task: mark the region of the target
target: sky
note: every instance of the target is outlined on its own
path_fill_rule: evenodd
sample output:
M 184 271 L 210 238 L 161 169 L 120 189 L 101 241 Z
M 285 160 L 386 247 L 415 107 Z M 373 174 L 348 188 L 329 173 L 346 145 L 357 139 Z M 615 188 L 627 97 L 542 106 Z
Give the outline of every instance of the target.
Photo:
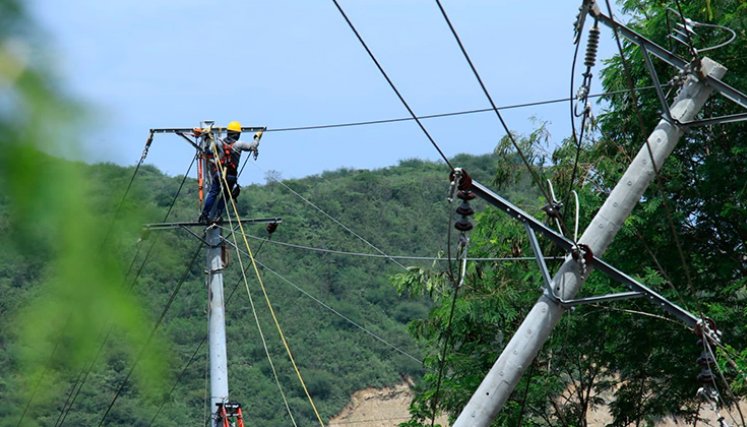
M 219 126 L 238 119 L 243 126 L 265 126 L 272 129 L 406 117 L 410 116 L 345 22 L 332 1 L 279 0 L 275 1 L 119 0 L 35 0 L 30 3 L 32 15 L 48 36 L 48 51 L 67 92 L 88 107 L 82 159 L 89 162 L 105 161 L 127 166 L 137 164 L 150 128 L 195 127 L 203 120 L 215 120 Z M 568 97 L 570 93 L 573 25 L 580 1 L 446 0 L 442 3 L 496 104 L 502 106 Z M 416 115 L 425 115 L 486 108 L 490 105 L 469 68 L 434 0 L 339 0 L 342 7 Z M 240 183 L 263 183 L 268 171 L 278 171 L 283 178 L 298 178 L 340 168 L 368 169 L 392 166 L 405 159 L 439 160 L 439 155 L 414 121 L 396 123 L 306 131 L 268 132 L 262 139 L 259 159 L 246 169 Z M 422 121 L 446 156 L 489 153 L 505 133 L 495 115 L 491 112 Z M 569 104 L 563 103 L 502 111 L 509 128 L 526 135 L 541 121 L 546 121 L 554 145 L 570 134 Z M 178 136 L 157 134 L 146 161 L 170 175 L 184 175 L 195 151 Z M 601 59 L 610 57 L 616 48 L 610 32 L 604 27 L 592 92 L 601 92 L 598 76 Z M 583 65 L 578 64 L 575 80 L 579 84 Z

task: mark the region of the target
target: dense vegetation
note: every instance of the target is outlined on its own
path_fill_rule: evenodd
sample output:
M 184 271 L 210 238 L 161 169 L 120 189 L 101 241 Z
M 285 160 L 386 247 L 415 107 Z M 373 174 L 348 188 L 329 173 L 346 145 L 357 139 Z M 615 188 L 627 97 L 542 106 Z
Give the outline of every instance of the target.
M 447 205 L 448 175 L 445 165 L 410 159 L 395 167 L 375 171 L 341 170 L 297 180 L 278 181 L 244 187 L 238 206 L 243 218 L 282 217 L 282 223 L 269 241 L 251 240 L 272 302 L 311 394 L 324 417 L 335 415 L 355 391 L 364 387 L 391 385 L 406 376 L 416 378 L 423 373 L 420 353 L 406 332 L 406 324 L 427 314 L 427 301 L 399 297 L 388 278 L 401 268 L 318 210 L 316 206 L 386 254 L 431 257 L 444 252 L 449 215 Z M 148 334 L 177 287 L 182 284 L 144 356 L 162 359 L 165 371 L 150 388 L 141 383 L 148 378 L 128 382 L 106 418 L 106 425 L 156 425 L 195 424 L 205 416 L 207 345 L 202 345 L 206 332 L 206 295 L 202 243 L 183 231 L 157 231 L 141 237 L 136 219 L 148 223 L 161 222 L 181 189 L 168 221 L 194 221 L 198 213 L 196 181 L 165 176 L 151 166 L 140 167 L 130 193 L 119 211 L 117 202 L 135 170 L 111 165 L 70 164 L 38 154 L 51 172 L 57 163 L 82 171 L 83 181 L 92 184 L 85 198 L 100 218 L 120 217 L 111 236 L 111 247 L 121 258 L 117 263 L 129 273 L 123 287 L 133 291 L 148 320 L 140 326 Z M 290 425 L 256 327 L 234 252 L 225 276 L 228 319 L 229 379 L 232 398 L 244 404 L 253 425 Z M 20 340 L 12 326 L 20 313 L 41 292 L 46 292 L 44 277 L 56 274 L 49 255 L 41 251 L 25 258 L 4 245 L 4 262 L 0 270 L 0 291 L 3 295 L 1 338 L 7 349 L 0 377 L 4 378 L 2 424 L 16 423 L 31 395 L 10 392 L 22 389 L 22 356 L 13 350 Z M 125 349 L 120 342 L 128 332 L 114 330 L 84 384 L 64 422 L 80 425 L 97 425 L 129 370 L 140 357 L 140 347 Z M 58 354 L 48 361 L 49 353 L 39 359 L 57 374 L 43 373 L 40 382 L 48 392 L 40 394 L 33 382 L 24 386 L 37 393 L 23 422 L 48 426 L 57 422 L 80 373 L 93 361 L 96 350 L 56 367 Z M 275 330 L 254 275 L 249 271 L 249 285 L 272 358 L 298 425 L 315 425 L 314 417 Z M 487 178 L 494 167 L 495 156 L 460 156 L 454 160 Z M 88 332 L 99 345 L 109 331 L 107 318 L 100 324 L 90 324 Z M 376 257 L 323 252 L 288 246 L 281 243 L 362 254 Z M 59 229 L 32 243 L 36 247 L 52 244 Z M 263 224 L 246 229 L 253 237 L 267 238 Z M 399 264 L 427 266 L 434 262 L 400 259 Z M 86 308 L 66 299 L 66 313 Z M 3 218 L 7 218 L 8 199 L 3 196 Z M 6 222 L 2 233 L 11 232 L 12 222 Z M 160 414 L 152 424 L 151 420 L 163 403 Z M 94 248 L 102 242 L 90 241 Z
M 61 420 L 80 425 L 150 425 L 201 424 L 206 417 L 205 348 L 206 293 L 200 243 L 185 232 L 157 232 L 140 241 L 139 228 L 147 222 L 194 220 L 198 211 L 195 184 L 189 179 L 170 209 L 183 177 L 167 177 L 151 166 L 142 167 L 122 206 L 119 201 L 135 170 L 106 164 L 93 166 L 57 160 L 40 152 L 67 142 L 71 106 L 40 59 L 26 57 L 18 44 L 38 41 L 19 0 L 0 0 L 0 82 L 4 91 L 0 100 L 0 186 L 0 257 L 0 425 L 59 425 Z M 451 206 L 444 202 L 448 190 L 444 165 L 412 160 L 378 171 L 340 170 L 302 179 L 246 187 L 238 205 L 243 217 L 283 217 L 283 223 L 268 243 L 262 225 L 248 228 L 271 299 L 308 386 L 325 418 L 337 412 L 354 389 L 395 383 L 404 375 L 420 378 L 411 427 L 429 422 L 433 408 L 457 415 L 539 294 L 541 279 L 533 263 L 501 262 L 469 263 L 465 283 L 457 298 L 443 262 L 398 260 L 418 267 L 406 274 L 398 264 L 385 258 L 311 250 L 307 247 L 374 255 L 379 253 L 313 207 L 312 202 L 386 253 L 428 256 L 445 252 Z M 693 312 L 715 319 L 727 345 L 717 350 L 726 381 L 717 382 L 726 404 L 745 394 L 747 333 L 745 329 L 747 213 L 744 178 L 746 128 L 743 123 L 690 129 L 604 257 Z M 608 406 L 615 426 L 649 425 L 670 414 L 692 423 L 699 413 L 696 358 L 702 353 L 694 335 L 640 300 L 601 306 L 582 306 L 568 313 L 533 363 L 494 425 L 586 426 L 590 408 Z M 543 129 L 520 140 L 526 155 L 544 177 L 552 178 L 562 199 L 575 187 L 581 198 L 581 229 L 590 220 L 658 118 L 656 98 L 620 95 L 609 98 L 609 110 L 599 117 L 598 129 L 581 142 L 578 173 L 573 175 L 577 144 L 570 138 L 548 158 L 542 155 Z M 244 403 L 252 425 L 290 425 L 255 325 L 234 255 L 225 280 L 228 295 L 229 380 L 233 398 Z M 540 218 L 543 201 L 505 139 L 494 156 L 462 157 L 453 160 Z M 747 89 L 745 50 L 747 5 L 739 0 L 684 3 L 685 14 L 698 21 L 722 23 L 738 32 L 736 43 L 708 54 L 729 68 L 728 83 Z M 469 251 L 470 257 L 504 257 L 530 254 L 524 229 L 501 213 L 475 202 L 478 213 Z M 257 284 L 250 274 L 249 287 L 280 379 L 298 425 L 314 425 L 314 417 L 273 329 Z M 665 44 L 670 19 L 658 1 L 622 1 L 638 30 Z M 607 90 L 651 83 L 636 48 L 625 46 L 629 77 L 618 57 L 600 74 Z M 602 294 L 620 288 L 596 273 L 585 284 L 583 294 Z M 709 117 L 737 112 L 728 102 L 713 100 L 704 109 Z M 671 69 L 657 62 L 662 82 L 675 76 Z M 704 32 L 705 46 L 719 36 Z M 547 244 L 546 255 L 558 254 Z M 152 339 L 153 324 L 161 324 Z
M 726 405 L 747 393 L 745 378 L 747 335 L 745 328 L 747 209 L 744 202 L 747 126 L 745 122 L 689 129 L 603 257 L 638 277 L 674 302 L 696 314 L 712 318 L 723 333 L 725 346 L 716 352 L 726 380 L 716 382 Z M 613 417 L 612 426 L 651 425 L 663 417 L 675 416 L 682 422 L 694 423 L 703 402 L 696 397 L 700 367 L 696 361 L 703 351 L 695 335 L 642 300 L 580 307 L 566 313 L 493 425 L 587 426 L 590 409 L 606 405 Z M 413 322 L 411 330 L 426 348 L 426 367 L 430 367 L 412 408 L 413 418 L 407 426 L 429 425 L 434 406 L 456 417 L 538 296 L 541 279 L 534 265 L 494 263 L 469 266 L 465 283 L 454 305 L 454 319 L 449 323 L 454 291 L 451 282 L 441 270 L 428 270 L 398 277 L 403 291 L 431 296 L 436 304 L 427 318 Z M 599 116 L 598 129 L 582 141 L 578 173 L 570 183 L 577 147 L 571 138 L 552 154 L 554 167 L 546 171 L 565 199 L 569 187 L 578 190 L 581 200 L 581 230 L 588 223 L 660 117 L 657 97 L 642 92 L 637 99 L 626 93 L 609 98 L 609 109 Z M 681 1 L 685 14 L 696 21 L 727 25 L 738 33 L 735 43 L 706 54 L 729 69 L 725 80 L 743 91 L 747 89 L 747 63 L 744 55 L 747 36 L 747 5 L 742 1 Z M 472 234 L 471 256 L 505 256 L 515 252 L 531 253 L 522 227 L 495 210 L 478 214 L 479 224 Z M 659 1 L 630 1 L 621 2 L 626 12 L 635 17 L 634 28 L 688 58 L 688 50 L 665 37 L 677 18 Z M 627 74 L 619 56 L 610 61 L 602 73 L 604 87 L 610 91 L 651 84 L 638 48 L 625 43 Z M 587 296 L 622 290 L 599 274 L 592 274 L 581 292 Z M 706 105 L 702 117 L 713 117 L 743 111 L 716 95 Z M 694 41 L 698 47 L 712 46 L 728 36 L 700 28 Z M 744 419 L 734 406 L 720 408 L 729 425 L 744 425 Z M 656 61 L 659 79 L 665 82 L 676 75 L 675 69 Z M 532 213 L 539 216 L 543 200 L 534 201 Z M 572 208 L 566 210 L 566 225 L 572 230 Z M 510 179 L 503 168 L 498 180 Z M 716 424 L 715 418 L 696 422 Z M 437 374 L 444 360 L 443 377 Z M 449 344 L 442 360 L 444 341 Z

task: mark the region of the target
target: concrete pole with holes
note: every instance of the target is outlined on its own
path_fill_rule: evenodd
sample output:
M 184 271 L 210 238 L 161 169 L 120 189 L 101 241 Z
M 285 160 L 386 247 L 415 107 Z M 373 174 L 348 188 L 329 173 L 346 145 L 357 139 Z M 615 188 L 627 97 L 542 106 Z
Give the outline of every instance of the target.
M 208 313 L 209 333 L 210 390 L 210 408 L 214 426 L 219 426 L 218 411 L 218 404 L 227 403 L 229 398 L 228 386 L 226 336 L 225 323 L 225 307 L 223 278 L 222 239 L 220 227 L 210 226 L 206 229 L 207 254 L 206 258 L 207 264 L 207 283 L 209 303 Z M 203 170 L 208 177 L 209 166 L 204 158 Z M 207 189 L 211 183 L 207 181 Z
M 564 311 L 563 307 L 548 296 L 544 294 L 533 307 L 485 378 L 458 417 L 453 427 L 487 427 L 503 407 L 526 369 L 530 365 L 560 319 Z M 586 244 L 596 256 L 602 255 L 655 176 L 651 161 L 652 157 L 658 171 L 677 143 L 685 130 L 662 119 L 639 152 L 579 240 L 580 244 Z M 693 120 L 713 90 L 690 74 L 683 88 L 670 107 L 672 118 L 680 123 Z M 553 279 L 553 288 L 562 299 L 573 299 L 587 277 L 582 275 L 578 264 L 569 255 Z M 722 66 L 706 58 L 702 61 L 702 72 L 720 79 L 727 70 Z

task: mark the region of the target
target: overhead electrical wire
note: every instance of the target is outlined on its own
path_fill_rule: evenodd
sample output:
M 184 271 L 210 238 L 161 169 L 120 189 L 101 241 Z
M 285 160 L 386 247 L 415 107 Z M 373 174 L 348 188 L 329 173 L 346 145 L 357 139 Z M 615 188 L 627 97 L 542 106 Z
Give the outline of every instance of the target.
M 460 269 L 459 271 L 460 275 L 459 281 L 454 283 L 452 297 L 448 315 L 445 333 L 443 339 L 443 344 L 439 359 L 439 365 L 435 392 L 432 400 L 431 427 L 434 426 L 438 408 L 438 404 L 443 376 L 446 364 L 446 357 L 452 336 L 452 324 L 457 303 L 459 290 L 462 286 L 466 273 L 466 246 L 469 240 L 465 240 L 464 245 Z
M 140 158 L 127 185 L 124 193 L 116 209 L 112 220 L 103 240 L 103 242 L 106 242 L 113 228 L 114 222 L 118 216 L 120 211 L 127 196 L 128 195 L 136 176 L 145 159 L 147 156 L 149 149 L 154 137 L 154 133 L 151 129 L 144 148 Z
M 246 234 L 248 238 L 262 242 L 266 242 L 275 245 L 283 246 L 301 250 L 327 253 L 346 256 L 375 258 L 412 260 L 433 261 L 449 261 L 445 258 L 430 256 L 389 255 L 343 251 L 331 249 L 315 247 L 267 239 L 250 234 Z M 536 257 L 466 257 L 467 261 L 502 262 L 525 261 L 535 261 Z M 545 257 L 545 260 L 563 260 L 565 257 Z M 224 230 L 230 231 L 229 228 L 223 227 Z
M 389 347 L 419 364 L 423 364 L 421 360 L 403 350 L 355 321 L 348 317 L 318 298 L 308 292 L 292 281 L 262 262 L 257 260 L 257 264 L 277 277 L 282 281 L 286 283 L 304 295 L 324 308 L 362 331 L 377 340 Z M 241 250 L 243 254 L 248 256 L 248 252 Z
M 207 342 L 207 336 L 205 336 L 192 353 L 190 357 L 178 375 L 172 387 L 166 395 L 162 400 L 148 424 L 148 427 L 152 426 L 156 419 L 160 414 L 162 410 L 165 405 L 167 399 L 171 397 L 184 376 L 184 375 L 189 367 L 196 358 L 203 345 Z
M 412 121 L 416 119 L 411 116 L 406 117 L 350 122 L 314 125 L 290 127 L 270 128 L 266 129 L 265 132 L 287 132 L 341 128 L 373 125 Z M 560 98 L 509 105 L 497 107 L 498 111 L 554 104 L 571 101 L 576 98 L 572 96 L 569 98 Z M 483 108 L 461 111 L 418 116 L 417 119 L 423 120 L 475 114 L 490 112 L 494 112 L 493 108 Z M 628 89 L 591 94 L 587 98 L 607 97 L 623 93 L 629 93 Z M 641 91 L 654 89 L 655 85 L 650 85 L 644 87 L 636 88 L 637 91 Z
M 27 400 L 25 404 L 20 417 L 15 427 L 20 427 L 26 415 L 46 373 L 49 368 L 60 345 L 60 339 L 55 344 L 55 345 L 50 355 L 47 360 L 43 369 L 38 375 L 35 382 L 30 396 Z
M 324 427 L 324 423 L 298 367 L 289 345 L 270 300 L 264 282 L 257 266 L 257 262 L 253 254 L 247 239 L 234 197 L 227 197 L 238 225 L 243 241 L 265 301 L 277 331 L 293 368 L 315 415 L 321 426 Z M 225 198 L 226 190 L 229 188 L 224 168 L 221 162 L 216 162 L 220 178 L 221 192 Z M 241 270 L 248 295 L 251 300 L 251 294 L 243 268 L 243 263 L 239 256 L 239 260 L 242 266 Z M 213 140 L 211 148 L 215 157 L 218 158 L 217 148 Z M 233 228 L 230 212 L 228 215 L 229 225 Z M 238 251 L 238 245 L 236 247 Z
M 279 184 L 324 215 L 331 220 L 354 236 L 379 253 L 384 256 L 403 269 L 407 271 L 407 267 L 388 255 L 380 249 L 354 231 L 337 219 L 297 192 L 280 180 L 273 178 L 269 178 Z M 254 163 L 256 167 L 263 171 L 264 170 Z
M 190 275 L 194 263 L 202 248 L 202 242 L 200 242 L 196 249 L 192 258 L 180 279 L 172 291 L 166 304 L 162 310 L 160 315 L 154 326 L 127 373 L 124 379 L 120 382 L 110 403 L 99 422 L 98 427 L 103 426 L 106 419 L 112 408 L 124 389 L 125 386 L 140 361 L 144 355 L 146 351 L 174 301 L 180 289 Z
M 455 169 L 454 168 L 446 156 L 433 138 L 421 122 L 394 84 L 382 67 L 365 42 L 340 5 L 337 0 L 332 0 L 336 7 L 372 60 L 378 69 L 407 110 L 431 143 L 451 170 Z
M 208 334 L 205 334 L 193 351 L 191 356 L 182 368 L 170 390 L 162 400 L 150 421 L 148 427 L 152 426 L 156 419 L 160 414 L 167 401 L 173 394 L 187 370 L 195 359 L 197 355 L 208 339 Z M 242 278 L 240 277 L 225 301 L 226 306 L 230 303 L 239 286 L 242 282 Z M 260 251 L 264 242 L 262 242 L 256 253 Z M 248 270 L 248 265 L 245 270 Z
M 574 100 L 577 98 L 574 96 L 575 82 L 575 70 L 581 43 L 581 36 L 579 38 L 575 48 L 571 66 L 570 87 L 570 96 L 569 100 L 570 120 L 572 135 L 576 144 L 576 150 L 574 162 L 564 203 L 564 206 L 567 206 L 571 189 L 572 190 L 574 183 L 581 151 L 584 129 L 584 124 L 583 122 L 586 118 L 586 114 L 584 114 L 580 133 L 577 133 L 575 122 L 575 108 Z
M 263 268 L 291 286 L 329 311 L 333 313 L 347 322 L 363 331 L 365 333 L 406 357 L 422 365 L 422 360 L 419 359 L 373 332 L 346 316 L 308 292 L 293 282 L 263 263 L 258 261 L 258 264 L 262 266 Z
M 240 252 L 235 230 L 232 224 L 231 214 L 227 215 L 230 226 L 233 241 L 233 245 L 236 251 L 242 278 L 250 302 L 250 306 L 266 357 L 270 366 L 272 373 L 288 414 L 293 425 L 297 426 L 291 410 L 285 393 L 283 389 L 274 363 L 270 354 L 265 336 L 260 322 L 255 304 L 248 283 L 246 272 L 249 266 L 245 268 L 243 260 Z M 255 256 L 251 251 L 245 234 L 234 198 L 229 197 L 237 221 L 252 262 L 251 266 L 254 267 L 259 281 L 261 280 L 254 261 Z M 217 163 L 220 173 L 221 197 L 226 197 L 228 185 L 222 165 Z M 276 326 L 285 344 L 282 330 L 276 320 Z M 319 416 L 313 401 L 310 396 L 308 396 L 315 413 Z M 300 380 L 303 385 L 303 377 L 301 377 L 300 371 L 296 368 Z M 213 143 L 212 148 L 216 151 L 214 154 L 218 159 L 218 154 Z M 269 300 L 266 301 L 271 310 L 272 310 Z M 289 356 L 293 359 L 288 348 Z M 263 294 L 264 292 L 264 286 L 262 285 Z M 306 385 L 303 386 L 306 391 Z M 264 297 L 267 298 L 266 292 Z
M 536 184 L 549 204 L 552 200 L 542 184 L 538 175 L 531 165 L 519 146 L 497 107 L 466 50 L 459 36 L 441 3 L 440 0 L 436 0 L 439 9 L 462 53 L 490 104 L 505 132 L 523 162 L 532 176 Z

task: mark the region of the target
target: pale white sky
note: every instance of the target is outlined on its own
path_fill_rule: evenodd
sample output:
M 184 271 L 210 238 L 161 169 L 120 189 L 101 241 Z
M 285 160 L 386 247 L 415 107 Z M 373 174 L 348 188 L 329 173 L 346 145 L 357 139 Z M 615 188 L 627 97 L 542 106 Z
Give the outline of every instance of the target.
M 238 119 L 243 125 L 276 128 L 404 117 L 408 114 L 355 37 L 331 1 L 72 0 L 36 0 L 31 4 L 35 17 L 51 38 L 50 49 L 70 92 L 88 103 L 96 130 L 87 134 L 87 160 L 132 165 L 139 159 L 149 128 L 198 126 L 200 120 L 212 119 L 221 124 Z M 442 2 L 496 103 L 500 106 L 567 97 L 570 93 L 569 80 L 573 51 L 572 26 L 580 1 L 563 1 L 449 0 Z M 433 0 L 341 0 L 341 4 L 395 84 L 418 115 L 485 108 L 489 106 Z M 268 133 L 263 140 L 257 165 L 246 170 L 241 183 L 264 182 L 264 170 L 276 170 L 289 179 L 341 168 L 374 168 L 390 166 L 406 158 L 438 159 L 437 153 L 414 122 L 370 126 L 309 131 Z M 461 153 L 482 154 L 490 152 L 504 132 L 493 112 L 430 120 L 424 123 L 448 157 Z M 511 129 L 526 133 L 533 129 L 532 117 L 549 122 L 554 144 L 570 133 L 568 103 L 504 111 L 504 116 Z M 183 174 L 195 152 L 177 136 L 157 135 L 147 161 L 170 174 Z M 608 57 L 616 50 L 610 31 L 603 29 L 600 57 Z M 593 92 L 600 91 L 597 62 Z M 581 82 L 582 58 L 577 66 L 576 83 Z

